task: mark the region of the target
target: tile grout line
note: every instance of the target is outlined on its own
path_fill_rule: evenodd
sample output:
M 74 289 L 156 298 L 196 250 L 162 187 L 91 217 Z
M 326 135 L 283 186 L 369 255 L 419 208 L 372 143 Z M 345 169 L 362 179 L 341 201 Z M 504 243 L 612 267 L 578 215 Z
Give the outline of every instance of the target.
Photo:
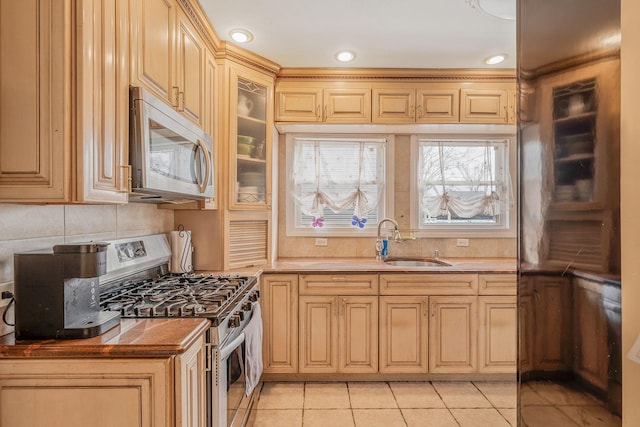
M 433 381 L 429 381 L 429 383 L 440 398 L 445 407 L 451 416 L 458 425 L 460 427 L 461 425 L 460 423 L 451 410 L 451 409 L 447 404 L 442 397 L 442 396 L 433 383 Z
M 400 405 L 394 392 L 392 387 L 391 386 L 390 382 L 387 381 L 386 383 L 388 388 L 389 388 L 392 395 L 396 404 L 397 408 L 399 411 L 404 422 L 405 426 L 408 426 L 408 423 Z

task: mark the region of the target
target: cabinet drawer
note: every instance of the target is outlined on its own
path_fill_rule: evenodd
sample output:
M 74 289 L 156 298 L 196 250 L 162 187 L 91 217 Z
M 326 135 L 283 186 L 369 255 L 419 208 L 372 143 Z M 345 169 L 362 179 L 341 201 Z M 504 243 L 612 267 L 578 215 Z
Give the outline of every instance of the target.
M 479 274 L 479 295 L 517 295 L 517 276 L 514 274 Z
M 378 276 L 374 274 L 310 274 L 308 275 L 299 275 L 300 295 L 377 295 L 378 291 Z
M 474 274 L 380 274 L 380 295 L 477 295 L 478 287 L 478 275 Z

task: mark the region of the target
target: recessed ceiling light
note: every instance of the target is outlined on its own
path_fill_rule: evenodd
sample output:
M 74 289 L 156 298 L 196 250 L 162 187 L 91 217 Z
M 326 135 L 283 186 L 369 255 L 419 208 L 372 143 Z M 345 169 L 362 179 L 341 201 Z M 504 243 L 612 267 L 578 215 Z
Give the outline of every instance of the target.
M 486 58 L 482 61 L 486 64 L 489 65 L 494 65 L 499 64 L 505 61 L 508 55 L 504 54 L 498 54 Z
M 233 29 L 229 31 L 229 35 L 235 42 L 240 43 L 247 43 L 252 41 L 254 37 L 252 33 L 249 31 L 244 29 L 236 28 L 238 29 Z
M 338 61 L 343 62 L 348 62 L 352 61 L 355 57 L 355 53 L 354 53 L 350 51 L 341 51 L 337 53 L 336 53 L 335 57 Z

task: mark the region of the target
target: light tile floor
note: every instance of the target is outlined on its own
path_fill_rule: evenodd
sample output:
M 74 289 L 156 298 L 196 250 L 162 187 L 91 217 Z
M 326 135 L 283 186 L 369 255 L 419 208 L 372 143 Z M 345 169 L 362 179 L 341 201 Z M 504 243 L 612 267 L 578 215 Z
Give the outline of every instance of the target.
M 523 427 L 551 427 L 555 426 L 570 427 L 582 426 L 597 427 L 618 427 L 622 425 L 621 418 L 610 413 L 601 402 L 589 394 L 565 387 L 557 383 L 542 381 L 523 383 L 521 390 L 521 414 L 523 422 Z
M 308 382 L 264 383 L 260 396 L 249 419 L 248 427 L 378 427 L 450 427 L 506 427 L 515 426 L 516 412 L 516 384 L 512 382 L 340 382 L 326 383 Z
M 248 427 L 424 427 L 516 427 L 516 382 L 439 382 L 334 382 L 330 383 L 298 382 L 263 383 L 260 396 L 248 421 Z M 522 427 L 570 427 L 575 426 L 612 427 L 621 426 L 621 419 L 610 414 L 599 401 L 587 394 L 552 383 L 541 381 L 524 384 L 522 390 Z

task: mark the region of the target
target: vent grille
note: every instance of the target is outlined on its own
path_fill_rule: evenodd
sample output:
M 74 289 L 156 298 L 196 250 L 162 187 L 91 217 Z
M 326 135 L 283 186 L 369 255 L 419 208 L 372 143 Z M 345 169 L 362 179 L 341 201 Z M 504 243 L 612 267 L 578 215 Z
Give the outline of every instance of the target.
M 257 220 L 253 221 L 230 221 L 229 232 L 229 268 L 235 268 L 263 264 L 267 263 L 268 245 L 268 221 L 264 220 Z
M 558 263 L 575 266 L 585 267 L 598 270 L 606 269 L 607 262 L 606 255 L 608 253 L 606 235 L 602 221 L 551 221 L 549 224 L 549 260 Z

